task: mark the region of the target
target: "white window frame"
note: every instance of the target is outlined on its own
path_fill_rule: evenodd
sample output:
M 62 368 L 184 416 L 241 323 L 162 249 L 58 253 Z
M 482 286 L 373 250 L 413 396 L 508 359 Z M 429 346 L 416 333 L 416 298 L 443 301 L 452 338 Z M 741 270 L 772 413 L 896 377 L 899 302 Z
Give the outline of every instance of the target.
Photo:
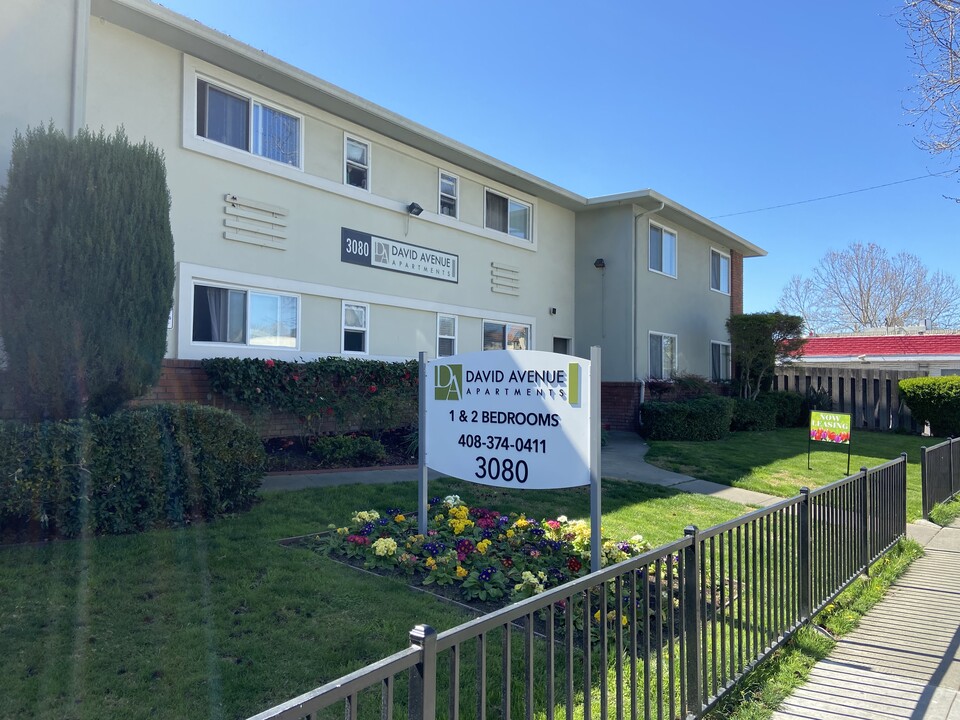
M 483 206 L 484 216 L 483 218 L 484 228 L 493 232 L 504 234 L 518 241 L 533 243 L 534 210 L 533 205 L 501 191 L 488 187 L 484 187 Z M 507 200 L 507 230 L 503 231 L 490 227 L 488 223 L 487 210 L 487 194 L 492 194 Z M 527 209 L 527 220 L 526 235 L 522 237 L 509 232 L 509 214 L 510 203 L 515 203 L 524 207 Z
M 678 336 L 675 334 L 656 331 L 650 331 L 648 334 L 648 375 L 654 378 L 652 363 L 650 363 L 650 359 L 651 342 L 654 336 L 661 337 L 661 348 L 660 346 L 661 359 L 660 363 L 664 373 L 658 379 L 670 379 L 678 372 L 679 354 L 679 349 Z M 668 373 L 664 359 L 664 350 L 662 338 L 673 338 L 673 346 L 674 350 L 672 366 L 670 367 Z
M 341 344 L 341 353 L 345 355 L 370 355 L 370 305 L 366 303 L 343 300 L 341 310 L 341 330 L 340 334 Z M 363 351 L 349 350 L 345 350 L 345 338 L 347 330 L 354 331 L 363 331 Z M 365 326 L 348 326 L 346 320 L 346 314 L 348 306 L 361 307 L 364 309 Z
M 355 135 L 345 133 L 343 144 L 343 181 L 345 185 L 370 193 L 372 192 L 372 143 Z M 348 160 L 348 147 L 351 142 L 366 146 L 366 155 L 367 163 L 365 167 L 366 175 L 366 186 L 362 187 L 348 183 L 348 169 L 350 164 L 360 167 L 364 167 L 358 163 L 354 163 Z
M 730 255 L 716 248 L 710 248 L 709 282 L 711 290 L 725 295 L 730 295 L 731 291 L 731 259 Z M 714 279 L 713 272 L 713 260 L 715 255 L 720 258 L 720 287 L 715 287 L 713 283 Z M 725 265 L 726 271 L 724 272 L 724 260 L 726 261 Z M 724 290 L 724 284 L 727 284 Z
M 457 354 L 457 349 L 458 341 L 457 341 L 459 325 L 458 320 L 458 316 L 444 313 L 437 313 L 437 334 L 436 357 L 448 357 Z M 441 354 L 440 347 L 440 343 L 441 339 L 453 340 L 453 352 L 448 354 Z M 444 319 L 453 321 L 453 335 L 446 335 L 441 332 L 442 323 Z
M 280 104 L 268 101 L 254 94 L 202 73 L 194 73 L 194 83 L 193 132 L 196 139 L 202 142 L 209 142 L 233 152 L 255 157 L 270 163 L 302 171 L 304 154 L 304 116 Z M 198 87 L 201 81 L 221 91 L 247 100 L 248 127 L 247 148 L 239 148 L 199 134 L 198 129 L 200 108 Z M 253 135 L 255 106 L 265 107 L 296 119 L 298 128 L 296 164 L 280 161 L 254 151 L 256 141 Z
M 299 294 L 246 286 L 236 285 L 202 279 L 194 279 L 191 284 L 190 297 L 190 317 L 189 336 L 191 345 L 206 347 L 245 348 L 262 350 L 266 349 L 275 350 L 296 351 L 300 350 L 302 321 L 302 298 Z M 244 342 L 217 341 L 195 340 L 193 319 L 196 311 L 195 305 L 197 287 L 205 287 L 242 292 L 244 296 Z M 264 343 L 250 343 L 251 296 L 254 294 L 276 297 L 286 297 L 295 299 L 297 303 L 296 326 L 296 334 L 294 346 L 264 344 Z
M 732 347 L 731 343 L 722 341 L 710 341 L 710 353 L 711 381 L 716 382 L 722 382 L 732 380 Z M 714 366 L 713 360 L 715 347 L 727 347 L 726 364 L 726 368 L 721 368 L 721 377 L 715 377 L 713 372 Z M 722 364 L 723 356 L 723 352 L 721 349 L 720 359 Z
M 533 349 L 533 326 L 529 324 L 492 319 L 483 319 L 481 325 L 481 348 L 486 351 L 488 348 L 485 347 L 484 339 L 487 324 L 504 326 L 504 348 L 490 348 L 491 350 L 498 349 L 512 349 L 506 347 L 507 341 L 509 334 L 510 328 L 526 328 L 527 332 L 527 347 L 522 349 L 530 350 Z
M 660 223 L 650 220 L 648 228 L 648 267 L 649 271 L 668 277 L 676 279 L 678 271 L 678 257 L 679 235 L 677 231 Z M 662 240 L 664 233 L 670 233 L 674 238 L 672 258 L 673 262 L 673 273 L 667 272 L 662 268 L 666 265 L 663 261 L 665 254 L 663 250 L 663 242 Z M 653 266 L 653 244 L 651 235 L 653 228 L 659 229 L 661 234 L 661 246 L 660 250 L 661 266 L 659 269 Z
M 438 179 L 438 214 L 447 217 L 458 220 L 459 216 L 460 205 L 459 201 L 460 179 L 458 175 L 439 168 Z M 443 182 L 445 177 L 453 181 L 455 189 L 455 194 L 451 195 L 443 192 Z M 445 198 L 453 202 L 455 212 L 451 215 L 443 214 L 443 201 Z

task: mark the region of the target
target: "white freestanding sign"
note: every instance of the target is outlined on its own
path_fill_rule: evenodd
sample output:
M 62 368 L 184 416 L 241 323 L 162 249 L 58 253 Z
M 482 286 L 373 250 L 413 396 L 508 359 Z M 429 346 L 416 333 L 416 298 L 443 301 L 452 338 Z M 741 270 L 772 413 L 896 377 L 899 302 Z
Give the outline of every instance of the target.
M 481 484 L 522 489 L 564 488 L 591 484 L 590 451 L 590 361 L 577 357 L 546 352 L 505 350 L 469 353 L 430 361 L 427 365 L 425 436 L 426 466 L 451 476 Z
M 590 485 L 591 513 L 591 566 L 594 573 L 601 568 L 600 391 L 600 347 L 592 347 L 590 361 L 577 357 L 537 351 L 493 351 L 463 354 L 427 362 L 425 352 L 419 355 L 420 367 L 418 527 L 421 534 L 427 534 L 428 467 L 461 479 L 494 486 L 524 488 L 558 488 Z

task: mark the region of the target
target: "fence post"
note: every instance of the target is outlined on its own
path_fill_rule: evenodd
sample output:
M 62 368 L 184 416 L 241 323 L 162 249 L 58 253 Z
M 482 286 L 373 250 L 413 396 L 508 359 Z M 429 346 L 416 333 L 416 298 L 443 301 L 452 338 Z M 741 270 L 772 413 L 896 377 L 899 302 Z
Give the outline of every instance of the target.
M 699 632 L 701 624 L 701 609 L 699 581 L 700 551 L 699 529 L 692 524 L 684 529 L 684 535 L 690 539 L 690 545 L 684 549 L 684 572 L 682 592 L 685 665 L 686 710 L 688 714 L 699 715 L 703 708 L 703 699 L 701 690 L 702 670 L 702 661 L 699 640 Z
M 899 505 L 900 518 L 898 518 L 898 527 L 897 525 L 898 534 L 906 536 L 907 501 L 906 497 L 907 493 L 907 478 L 908 454 L 904 451 L 900 456 L 902 459 L 901 471 L 900 475 L 902 491 L 902 501 Z
M 928 520 L 931 507 L 928 497 L 929 488 L 928 483 L 927 456 L 927 446 L 921 446 L 920 451 L 921 479 L 922 519 Z
M 953 446 L 955 441 L 952 437 L 948 438 L 949 464 L 951 497 L 957 493 L 957 482 L 955 478 L 955 470 L 953 458 Z
M 436 681 L 437 659 L 437 638 L 436 631 L 429 625 L 419 624 L 410 631 L 409 637 L 411 644 L 419 646 L 421 650 L 420 660 L 415 667 L 410 669 L 409 682 L 409 717 L 413 720 L 434 720 L 436 716 Z
M 801 620 L 809 619 L 812 613 L 812 582 L 811 543 L 811 517 L 812 511 L 810 499 L 810 489 L 803 486 L 800 490 L 801 501 L 799 507 L 799 588 L 800 616 Z
M 870 497 L 867 467 L 861 467 L 860 470 L 861 499 L 862 503 L 861 514 L 861 536 L 860 540 L 861 546 L 861 558 L 862 572 L 869 577 L 870 562 L 869 534 L 869 526 L 871 518 L 870 507 Z

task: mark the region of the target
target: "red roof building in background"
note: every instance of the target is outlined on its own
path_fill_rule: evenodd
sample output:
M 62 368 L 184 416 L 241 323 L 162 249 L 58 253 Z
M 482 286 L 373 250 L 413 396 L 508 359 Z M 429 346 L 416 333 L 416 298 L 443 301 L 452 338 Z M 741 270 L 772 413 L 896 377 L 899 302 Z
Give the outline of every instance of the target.
M 960 334 L 917 334 L 913 335 L 856 335 L 808 338 L 802 357 L 791 361 L 808 365 L 829 366 L 839 365 L 850 366 L 875 365 L 892 368 L 930 371 L 929 375 L 960 374 Z

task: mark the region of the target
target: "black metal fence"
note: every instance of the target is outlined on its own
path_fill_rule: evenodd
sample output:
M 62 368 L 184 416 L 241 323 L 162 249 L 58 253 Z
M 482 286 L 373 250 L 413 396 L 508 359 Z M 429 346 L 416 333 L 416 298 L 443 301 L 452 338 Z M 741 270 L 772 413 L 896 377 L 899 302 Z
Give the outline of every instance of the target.
M 815 490 L 803 490 L 800 495 L 707 530 L 688 527 L 682 539 L 443 632 L 421 625 L 410 633 L 411 647 L 255 716 L 250 720 L 382 717 L 439 718 L 568 718 L 667 719 L 700 717 L 753 668 L 828 603 L 904 535 L 906 524 L 906 454 L 898 459 Z
M 922 507 L 922 514 L 925 519 L 929 518 L 930 512 L 936 504 L 952 500 L 960 491 L 960 439 L 951 438 L 930 448 L 921 447 Z

